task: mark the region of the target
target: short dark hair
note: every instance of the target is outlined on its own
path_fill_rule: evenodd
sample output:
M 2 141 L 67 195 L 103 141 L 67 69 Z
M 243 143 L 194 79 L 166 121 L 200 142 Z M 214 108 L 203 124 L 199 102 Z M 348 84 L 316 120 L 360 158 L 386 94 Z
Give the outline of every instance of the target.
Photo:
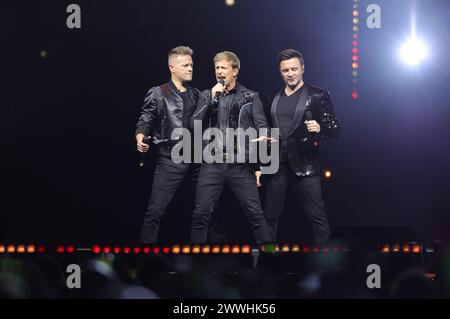
M 298 58 L 302 66 L 303 64 L 304 66 L 304 61 L 303 56 L 299 51 L 292 49 L 288 49 L 281 51 L 278 56 L 278 62 L 280 63 L 285 60 L 288 60 L 294 58 Z

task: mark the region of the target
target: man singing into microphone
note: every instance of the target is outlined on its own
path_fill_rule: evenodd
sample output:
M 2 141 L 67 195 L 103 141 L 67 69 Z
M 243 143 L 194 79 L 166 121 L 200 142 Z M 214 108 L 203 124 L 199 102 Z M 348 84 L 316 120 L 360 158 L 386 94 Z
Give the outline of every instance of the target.
M 221 133 L 214 136 L 217 143 L 220 156 L 236 155 L 239 150 L 248 154 L 250 145 L 246 144 L 242 149 L 236 146 L 232 147 L 226 143 L 228 129 L 268 128 L 262 104 L 257 92 L 248 89 L 236 81 L 240 70 L 240 61 L 234 52 L 225 51 L 217 54 L 214 58 L 215 75 L 218 82 L 211 90 L 207 90 L 201 93 L 197 108 L 193 116 L 193 121 L 199 121 L 209 129 L 213 128 Z M 257 243 L 269 242 L 271 238 L 270 230 L 266 222 L 261 206 L 255 176 L 255 171 L 248 161 L 241 163 L 225 161 L 210 162 L 203 162 L 201 166 L 196 193 L 196 201 L 191 230 L 191 242 L 196 243 L 202 243 L 206 242 L 211 215 L 215 204 L 219 198 L 223 188 L 226 183 L 237 198 L 240 205 L 251 225 Z
M 321 192 L 321 172 L 319 164 L 319 144 L 321 139 L 337 138 L 339 134 L 340 127 L 327 91 L 304 82 L 303 75 L 305 68 L 302 54 L 296 50 L 288 49 L 279 53 L 278 59 L 280 73 L 285 85 L 276 95 L 271 104 L 270 109 L 266 114 L 270 114 L 269 121 L 272 127 L 280 128 L 280 163 L 278 172 L 272 175 L 268 175 L 263 208 L 268 224 L 272 230 L 272 240 L 276 241 L 278 221 L 283 208 L 288 184 L 302 203 L 308 218 L 312 223 L 315 240 L 320 243 L 327 241 L 330 234 L 330 229 L 326 214 Z
M 169 51 L 168 58 L 168 64 L 171 75 L 170 82 L 151 88 L 147 93 L 141 115 L 136 126 L 135 134 L 138 152 L 144 153 L 148 151 L 150 146 L 144 142 L 144 137 L 151 135 L 153 143 L 159 146 L 158 154 L 159 154 L 155 170 L 152 189 L 140 236 L 140 243 L 156 243 L 161 218 L 164 214 L 177 189 L 185 178 L 190 178 L 191 189 L 195 191 L 200 165 L 191 163 L 174 163 L 171 158 L 171 150 L 177 141 L 172 141 L 171 136 L 174 129 L 179 128 L 190 128 L 191 117 L 195 110 L 200 91 L 186 84 L 192 80 L 193 70 L 192 49 L 186 46 L 178 46 Z M 213 228 L 211 241 L 222 241 L 221 235 L 219 228 Z

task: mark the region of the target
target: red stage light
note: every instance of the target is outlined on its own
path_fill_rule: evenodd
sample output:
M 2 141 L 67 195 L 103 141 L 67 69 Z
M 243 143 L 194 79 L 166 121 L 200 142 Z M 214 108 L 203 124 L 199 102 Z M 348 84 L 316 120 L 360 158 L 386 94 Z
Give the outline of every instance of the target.
M 95 244 L 92 248 L 92 252 L 96 254 L 98 254 L 102 251 L 101 250 L 100 246 L 96 245 Z

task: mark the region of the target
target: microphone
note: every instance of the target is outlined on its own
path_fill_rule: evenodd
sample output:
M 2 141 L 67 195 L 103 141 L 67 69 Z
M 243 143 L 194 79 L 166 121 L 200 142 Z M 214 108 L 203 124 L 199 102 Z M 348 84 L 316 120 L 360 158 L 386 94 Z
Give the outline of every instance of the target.
M 310 110 L 306 110 L 308 111 L 305 111 L 305 117 L 307 121 L 311 121 L 312 119 L 312 112 Z
M 215 103 L 216 105 L 219 101 L 219 97 L 221 96 L 222 92 L 219 91 L 218 90 L 213 98 L 214 105 Z M 218 83 L 223 84 L 221 85 L 225 85 L 225 81 L 224 79 L 220 79 Z
M 144 165 L 146 154 L 147 152 L 143 153 L 140 153 L 139 156 L 139 166 L 141 167 L 145 166 Z M 150 145 L 151 141 L 151 137 L 149 136 L 147 136 L 143 138 L 143 143 Z

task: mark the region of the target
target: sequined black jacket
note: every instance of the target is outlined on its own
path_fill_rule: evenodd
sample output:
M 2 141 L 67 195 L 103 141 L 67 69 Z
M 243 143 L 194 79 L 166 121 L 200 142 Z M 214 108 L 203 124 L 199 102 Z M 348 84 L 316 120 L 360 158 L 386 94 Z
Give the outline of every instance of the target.
M 305 83 L 305 88 L 300 95 L 299 101 L 296 108 L 290 129 L 286 136 L 280 136 L 280 152 L 284 150 L 286 153 L 288 163 L 297 176 L 302 176 L 300 177 L 319 175 L 321 174 L 319 159 L 319 150 L 321 140 L 325 139 L 336 138 L 339 136 L 340 126 L 338 119 L 334 112 L 332 103 L 329 96 L 329 92 L 321 88 Z M 278 128 L 277 111 L 279 98 L 282 91 L 279 90 L 270 104 L 270 109 L 266 109 L 267 118 L 271 127 Z M 317 121 L 320 126 L 320 133 L 309 133 L 304 123 L 307 119 Z

